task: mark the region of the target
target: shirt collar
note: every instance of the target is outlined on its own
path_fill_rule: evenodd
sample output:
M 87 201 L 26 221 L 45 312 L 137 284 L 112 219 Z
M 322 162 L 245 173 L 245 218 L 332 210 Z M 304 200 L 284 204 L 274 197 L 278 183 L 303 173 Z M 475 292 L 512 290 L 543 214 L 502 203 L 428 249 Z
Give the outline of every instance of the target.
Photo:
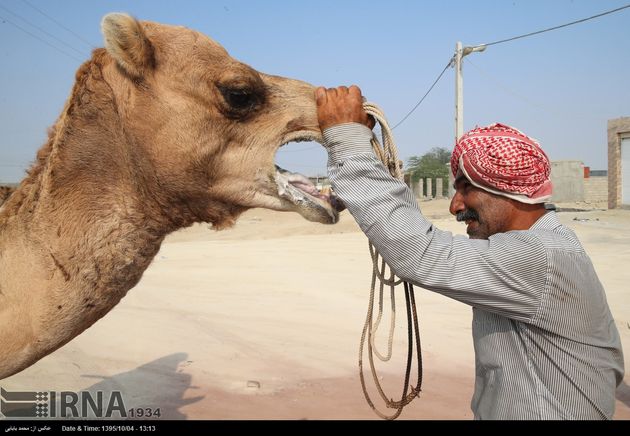
M 551 230 L 556 228 L 562 225 L 559 220 L 555 211 L 548 211 L 533 224 L 530 228 L 530 230 L 543 229 L 547 230 Z

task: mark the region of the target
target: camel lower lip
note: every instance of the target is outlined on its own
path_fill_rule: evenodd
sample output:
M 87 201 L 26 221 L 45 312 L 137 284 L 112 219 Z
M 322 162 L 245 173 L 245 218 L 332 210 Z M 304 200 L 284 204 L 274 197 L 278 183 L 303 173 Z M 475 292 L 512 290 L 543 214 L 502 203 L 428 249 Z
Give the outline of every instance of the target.
M 276 169 L 275 178 L 279 196 L 287 200 L 294 206 L 294 210 L 298 212 L 306 219 L 322 223 L 331 224 L 338 222 L 339 218 L 337 207 L 342 204 L 336 197 L 322 193 L 308 178 L 298 173 L 292 173 L 283 169 L 276 165 Z

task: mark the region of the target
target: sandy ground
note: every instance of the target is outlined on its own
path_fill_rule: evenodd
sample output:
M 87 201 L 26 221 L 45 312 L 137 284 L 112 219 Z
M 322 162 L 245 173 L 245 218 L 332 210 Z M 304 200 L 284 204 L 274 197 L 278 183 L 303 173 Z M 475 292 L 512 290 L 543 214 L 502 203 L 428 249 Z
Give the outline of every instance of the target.
M 78 391 L 121 391 L 127 407 L 160 407 L 162 418 L 181 419 L 377 419 L 362 395 L 358 372 L 358 346 L 368 301 L 371 268 L 366 239 L 346 212 L 337 226 L 325 226 L 307 222 L 297 215 L 254 209 L 245 214 L 231 231 L 215 232 L 202 224 L 170 235 L 142 280 L 113 311 L 69 344 L 22 372 L 0 382 L 5 390 Z M 400 419 L 472 419 L 469 403 L 473 388 L 474 360 L 471 336 L 471 309 L 462 304 L 423 290 L 417 291 L 425 377 L 421 396 L 405 409 Z M 561 221 L 575 230 L 592 258 L 604 287 L 626 351 L 626 368 L 630 360 L 630 211 L 601 211 L 560 213 Z M 420 205 L 438 227 L 460 233 L 465 229 L 448 215 L 446 200 L 424 202 Z M 402 384 L 402 365 L 390 364 L 378 368 L 390 397 L 398 397 Z M 616 419 L 630 419 L 630 375 L 618 390 Z M 394 354 L 397 363 L 405 358 L 405 327 L 398 321 Z M 399 298 L 399 320 L 403 321 L 403 298 Z M 383 349 L 387 338 L 383 332 L 379 343 Z

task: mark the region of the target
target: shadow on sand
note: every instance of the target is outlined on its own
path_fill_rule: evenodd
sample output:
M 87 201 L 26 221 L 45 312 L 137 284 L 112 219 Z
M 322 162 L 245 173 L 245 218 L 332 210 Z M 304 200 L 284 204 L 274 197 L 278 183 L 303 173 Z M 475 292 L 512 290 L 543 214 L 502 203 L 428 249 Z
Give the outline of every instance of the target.
M 85 389 L 95 396 L 98 391 L 103 392 L 104 398 L 110 398 L 112 392 L 120 392 L 126 410 L 139 408 L 156 410 L 160 409 L 160 419 L 186 419 L 186 415 L 180 411 L 182 407 L 201 400 L 203 396 L 184 398 L 186 391 L 194 388 L 191 384 L 191 376 L 183 372 L 183 368 L 189 364 L 187 353 L 175 353 L 153 361 L 129 371 L 106 377 L 95 375 L 83 375 L 85 377 L 102 379 L 99 382 Z M 115 419 L 121 419 L 115 412 L 111 418 Z

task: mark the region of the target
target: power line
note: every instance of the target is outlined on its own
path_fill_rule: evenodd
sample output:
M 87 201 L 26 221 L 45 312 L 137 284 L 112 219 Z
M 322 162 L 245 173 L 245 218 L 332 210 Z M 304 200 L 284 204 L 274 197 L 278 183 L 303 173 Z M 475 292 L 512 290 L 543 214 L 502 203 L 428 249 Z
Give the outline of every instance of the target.
M 97 48 L 92 44 L 86 40 L 80 35 L 76 33 L 55 19 L 49 15 L 26 0 L 21 0 L 29 6 L 34 9 L 47 18 L 65 30 L 73 35 L 82 42 L 92 49 Z
M 400 125 L 415 111 L 426 98 L 436 85 L 442 77 L 446 71 L 452 64 L 454 58 L 451 58 L 437 78 L 428 90 L 416 105 L 411 109 L 407 115 L 393 127 L 392 126 L 392 130 L 396 129 Z
M 65 55 L 81 63 L 84 61 L 84 60 L 72 55 L 43 39 L 20 26 L 4 17 L 0 15 L 0 20 L 10 24 L 27 34 L 43 43 Z
M 630 4 L 592 16 L 564 24 L 541 30 L 505 39 L 500 40 L 485 44 L 481 44 L 474 47 L 488 46 L 500 44 L 536 35 L 581 23 L 594 19 L 607 15 L 615 13 L 625 9 L 630 8 Z
M 480 44 L 471 48 L 495 45 L 508 42 L 551 31 L 577 24 L 581 23 L 630 8 L 630 4 L 585 18 L 568 23 L 537 31 L 505 39 L 500 40 L 485 44 Z M 391 129 L 395 129 L 400 125 L 416 110 L 425 99 L 439 81 L 448 68 L 452 65 L 454 58 L 451 58 L 448 63 L 438 77 L 425 94 L 420 100 L 406 116 Z
M 8 12 L 14 16 L 28 25 L 36 29 L 57 41 L 67 47 L 81 55 L 85 57 L 85 53 L 84 53 L 67 43 L 53 35 L 42 28 L 32 23 L 27 20 L 4 6 L 0 5 L 0 8 Z

